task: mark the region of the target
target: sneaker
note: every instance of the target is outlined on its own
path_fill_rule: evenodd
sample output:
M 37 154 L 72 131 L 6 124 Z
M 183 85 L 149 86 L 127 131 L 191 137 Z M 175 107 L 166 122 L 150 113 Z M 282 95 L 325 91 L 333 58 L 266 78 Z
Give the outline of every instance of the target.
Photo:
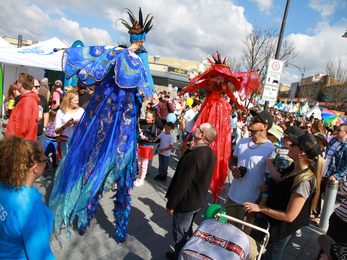
M 134 186 L 138 187 L 143 185 L 144 184 L 144 180 L 142 179 L 136 179 L 134 182 Z
M 302 232 L 301 229 L 298 229 L 295 233 L 296 238 L 297 237 L 301 237 L 302 236 Z

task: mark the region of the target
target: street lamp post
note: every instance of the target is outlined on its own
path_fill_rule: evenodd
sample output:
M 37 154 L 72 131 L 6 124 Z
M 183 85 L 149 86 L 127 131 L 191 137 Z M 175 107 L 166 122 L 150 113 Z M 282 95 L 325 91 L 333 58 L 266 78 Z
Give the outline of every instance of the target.
M 299 86 L 299 91 L 303 86 L 303 82 L 305 71 L 305 67 L 300 67 L 294 64 L 290 63 L 289 62 L 288 66 L 292 66 L 299 70 L 300 74 L 301 74 L 301 78 Z M 294 95 L 297 96 L 297 95 L 298 94 Z

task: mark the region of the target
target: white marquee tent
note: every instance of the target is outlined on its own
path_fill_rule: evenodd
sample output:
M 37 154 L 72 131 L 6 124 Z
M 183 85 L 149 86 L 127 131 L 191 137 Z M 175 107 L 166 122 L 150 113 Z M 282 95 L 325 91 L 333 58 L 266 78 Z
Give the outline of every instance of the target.
M 67 47 L 62 41 L 55 37 L 45 41 L 43 41 L 33 45 L 20 48 L 14 48 L 0 37 L 0 62 L 3 66 L 4 82 L 4 94 L 5 94 L 9 86 L 16 78 L 19 72 L 26 72 L 31 74 L 39 80 L 44 77 L 44 70 L 46 69 L 50 70 L 61 71 L 62 51 L 56 52 L 53 51 L 54 48 L 65 48 Z
M 67 46 L 61 41 L 55 37 L 46 41 L 40 42 L 36 44 L 20 48 L 0 48 L 0 62 L 7 64 L 21 65 L 29 67 L 34 67 L 52 70 L 61 71 L 61 66 L 62 52 L 54 52 L 53 49 L 56 48 L 66 48 Z
M 14 48 L 16 47 L 10 44 L 4 39 L 1 37 L 0 38 L 0 48 Z

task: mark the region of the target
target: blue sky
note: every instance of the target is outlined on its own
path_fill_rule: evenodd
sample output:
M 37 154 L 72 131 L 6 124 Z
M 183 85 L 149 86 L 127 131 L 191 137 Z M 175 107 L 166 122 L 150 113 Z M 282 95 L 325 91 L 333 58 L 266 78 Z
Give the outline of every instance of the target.
M 347 22 L 346 18 L 347 8 L 347 1 L 319 1 L 295 0 L 291 0 L 290 2 L 285 30 L 285 35 L 296 33 L 304 33 L 312 36 L 315 32 L 316 26 L 320 21 L 327 21 L 332 24 L 341 23 L 345 25 L 347 30 Z M 281 0 L 267 1 L 273 3 L 269 11 L 262 12 L 254 1 L 246 0 L 244 1 L 237 1 L 242 3 L 245 8 L 245 14 L 247 18 L 253 25 L 260 24 L 263 26 L 272 26 L 280 29 L 281 24 L 285 8 L 286 2 L 285 0 Z M 331 15 L 324 14 L 323 16 L 317 9 L 319 8 L 314 8 L 314 4 L 319 5 L 320 2 L 324 3 L 331 8 L 336 7 Z M 324 5 L 320 7 L 324 10 Z M 326 12 L 331 13 L 328 10 Z
M 324 30 L 334 29 L 339 28 L 335 35 L 337 41 L 341 42 L 344 40 L 347 46 L 347 39 L 342 39 L 341 36 L 347 29 L 347 1 L 323 0 L 291 0 L 290 2 L 284 35 L 286 37 L 299 34 L 312 37 L 312 41 L 333 40 L 335 38 L 330 38 L 316 37 Z M 245 15 L 247 19 L 253 26 L 274 27 L 280 30 L 282 20 L 284 13 L 286 1 L 275 0 L 271 1 L 263 0 L 246 0 L 237 2 L 245 7 Z M 302 60 L 299 52 L 299 55 L 294 63 L 301 68 L 301 70 L 305 69 L 305 76 L 308 76 L 319 73 L 325 74 L 325 65 L 320 59 L 319 66 L 310 66 L 317 62 L 312 61 L 323 57 L 311 57 L 312 62 Z M 336 48 L 332 46 L 331 49 L 335 49 L 335 55 L 330 54 L 326 59 L 341 59 L 347 70 L 346 53 L 346 47 Z M 294 68 L 285 68 L 284 76 L 288 83 L 300 79 L 300 71 Z M 270 6 L 266 9 L 260 8 L 262 2 L 264 6 Z M 324 56 L 324 48 L 322 48 L 322 56 Z
M 224 56 L 237 60 L 241 58 L 242 39 L 256 27 L 272 27 L 280 30 L 286 0 L 158 0 L 154 1 L 134 0 L 100 0 L 96 1 L 76 0 L 55 0 L 47 1 L 41 0 L 23 1 L 1 0 L 0 5 L 0 35 L 16 37 L 20 33 L 25 39 L 44 40 L 56 36 L 68 45 L 78 39 L 83 41 L 87 45 L 115 45 L 128 42 L 128 36 L 124 27 L 116 19 L 125 18 L 124 8 L 129 8 L 136 13 L 140 5 L 145 13 L 151 13 L 156 17 L 154 30 L 150 32 L 147 38 L 146 46 L 150 54 L 165 57 L 170 57 L 200 61 L 218 50 Z M 347 0 L 291 0 L 285 31 L 285 40 L 293 43 L 298 54 L 294 64 L 305 69 L 305 75 L 309 76 L 318 73 L 325 73 L 325 61 L 341 59 L 343 65 L 347 68 L 347 39 L 340 37 L 347 29 Z M 295 69 L 285 69 L 283 76 L 283 81 L 290 83 L 300 78 L 300 73 Z

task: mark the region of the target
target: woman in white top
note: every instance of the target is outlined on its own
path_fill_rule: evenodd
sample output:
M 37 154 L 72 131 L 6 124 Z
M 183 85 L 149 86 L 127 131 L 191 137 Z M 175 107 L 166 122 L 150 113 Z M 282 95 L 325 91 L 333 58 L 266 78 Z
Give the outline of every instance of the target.
M 75 127 L 81 118 L 84 112 L 83 108 L 79 107 L 78 102 L 79 104 L 79 98 L 78 94 L 76 90 L 72 90 L 67 92 L 66 92 L 63 98 L 60 108 L 57 112 L 55 122 L 55 132 L 60 135 L 58 139 L 58 151 L 60 148 L 60 154 L 62 159 L 64 157 L 67 151 L 67 142 L 72 136 Z

